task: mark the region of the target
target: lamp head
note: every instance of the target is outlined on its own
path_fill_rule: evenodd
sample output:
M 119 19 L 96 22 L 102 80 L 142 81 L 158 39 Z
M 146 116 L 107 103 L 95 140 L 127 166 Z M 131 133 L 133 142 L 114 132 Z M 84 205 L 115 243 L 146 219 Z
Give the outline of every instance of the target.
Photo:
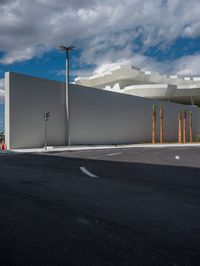
M 72 45 L 68 47 L 62 45 L 61 47 L 60 45 L 59 49 L 62 51 L 65 51 L 74 50 L 75 48 L 76 47 Z
M 63 51 L 67 49 L 66 48 L 65 46 L 59 46 L 59 50 Z

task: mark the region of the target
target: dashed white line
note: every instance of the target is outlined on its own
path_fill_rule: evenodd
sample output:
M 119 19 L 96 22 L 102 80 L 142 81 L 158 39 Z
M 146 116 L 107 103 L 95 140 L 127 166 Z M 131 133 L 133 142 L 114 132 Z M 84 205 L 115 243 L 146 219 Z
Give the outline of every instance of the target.
M 108 155 L 106 156 L 112 156 L 121 154 L 121 152 L 117 153 L 106 154 Z
M 86 174 L 87 175 L 91 177 L 94 177 L 96 178 L 99 177 L 90 172 L 84 167 L 80 167 L 80 170 Z

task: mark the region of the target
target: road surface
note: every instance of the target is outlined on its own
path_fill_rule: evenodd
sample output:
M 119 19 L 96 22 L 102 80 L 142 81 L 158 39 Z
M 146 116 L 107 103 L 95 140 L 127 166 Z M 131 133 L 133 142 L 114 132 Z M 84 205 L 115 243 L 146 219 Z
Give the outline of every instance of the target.
M 0 265 L 115 265 L 139 265 L 143 266 L 160 265 L 182 266 L 187 265 L 200 265 L 200 148 L 179 148 L 142 148 L 54 153 L 28 154 L 0 154 Z

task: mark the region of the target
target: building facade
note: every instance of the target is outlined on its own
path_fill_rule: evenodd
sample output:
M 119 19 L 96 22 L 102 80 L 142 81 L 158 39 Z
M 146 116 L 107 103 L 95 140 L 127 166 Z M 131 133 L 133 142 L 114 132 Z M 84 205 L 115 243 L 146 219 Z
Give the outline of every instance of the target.
M 168 76 L 159 74 L 158 72 L 144 71 L 138 68 L 132 66 L 126 65 L 120 65 L 113 68 L 106 72 L 88 77 L 79 77 L 75 79 L 75 84 L 90 87 L 98 88 L 111 91 L 118 92 L 125 94 L 132 95 L 154 99 L 165 100 L 178 103 L 196 105 L 200 106 L 200 77 L 183 77 L 175 75 Z
M 187 141 L 189 141 L 189 115 L 191 111 L 193 115 L 193 140 L 200 134 L 200 113 L 198 107 L 178 104 L 122 93 L 74 84 L 70 84 L 69 91 L 69 128 L 67 128 L 66 117 L 65 84 L 61 82 L 55 81 L 8 72 L 5 77 L 5 139 L 8 149 L 45 147 L 45 124 L 44 115 L 47 111 L 50 116 L 47 122 L 47 145 L 52 146 L 63 146 L 67 145 L 67 135 L 70 131 L 71 141 L 71 145 L 90 145 L 123 144 L 140 143 L 151 142 L 152 132 L 152 107 L 155 106 L 157 111 L 156 126 L 156 136 L 158 142 L 159 140 L 159 111 L 162 105 L 164 112 L 164 142 L 177 142 L 178 138 L 178 112 L 187 112 Z

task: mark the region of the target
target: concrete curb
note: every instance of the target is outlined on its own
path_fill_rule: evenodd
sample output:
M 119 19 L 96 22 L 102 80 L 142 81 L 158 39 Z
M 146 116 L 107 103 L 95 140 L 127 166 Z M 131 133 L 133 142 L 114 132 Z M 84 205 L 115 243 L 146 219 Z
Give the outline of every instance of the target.
M 47 149 L 45 152 L 44 148 L 23 149 L 13 149 L 9 151 L 20 153 L 32 153 L 51 152 L 57 152 L 72 151 L 70 152 L 77 151 L 97 150 L 115 149 L 134 148 L 160 148 L 183 147 L 199 147 L 200 149 L 200 143 L 196 143 L 192 144 L 189 143 L 185 144 L 140 144 L 120 145 L 115 145 L 89 146 L 82 146 L 58 147 L 47 147 Z

